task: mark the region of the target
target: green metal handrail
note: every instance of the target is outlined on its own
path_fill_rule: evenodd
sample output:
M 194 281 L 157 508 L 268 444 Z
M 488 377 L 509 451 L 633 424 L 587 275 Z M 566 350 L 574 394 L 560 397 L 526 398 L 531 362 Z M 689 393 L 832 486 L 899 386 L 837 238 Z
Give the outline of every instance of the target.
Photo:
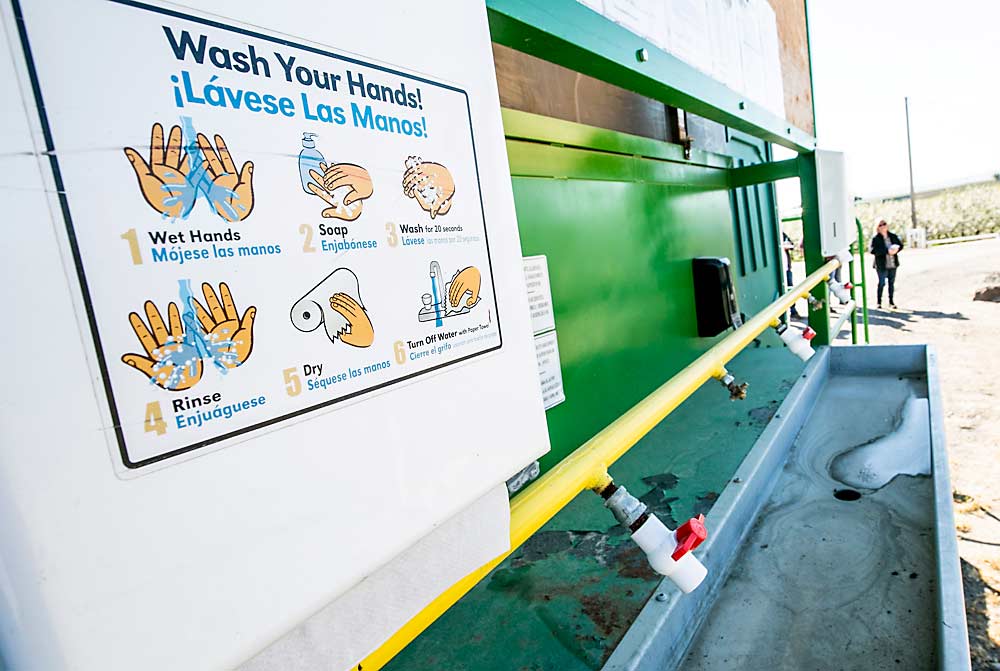
M 859 219 L 856 217 L 857 238 L 856 242 L 861 278 L 860 284 L 855 284 L 854 277 L 854 264 L 850 263 L 849 272 L 852 284 L 852 296 L 856 302 L 855 288 L 861 287 L 862 301 L 861 299 L 865 344 L 870 344 L 868 310 L 867 288 L 865 274 L 864 249 L 864 234 L 862 225 Z M 857 336 L 856 313 L 852 320 L 852 341 L 857 345 Z

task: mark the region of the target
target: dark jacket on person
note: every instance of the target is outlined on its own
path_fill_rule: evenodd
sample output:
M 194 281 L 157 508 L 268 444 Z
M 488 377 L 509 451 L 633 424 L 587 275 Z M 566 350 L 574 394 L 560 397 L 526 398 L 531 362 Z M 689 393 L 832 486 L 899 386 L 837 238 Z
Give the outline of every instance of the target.
M 884 237 L 880 234 L 876 234 L 871 241 L 871 252 L 874 257 L 876 269 L 884 272 L 886 268 L 886 258 L 888 254 L 888 246 L 894 244 L 899 246 L 896 256 L 896 267 L 898 268 L 900 264 L 898 251 L 902 249 L 903 245 L 900 239 L 896 234 L 889 232 L 889 245 L 887 245 Z

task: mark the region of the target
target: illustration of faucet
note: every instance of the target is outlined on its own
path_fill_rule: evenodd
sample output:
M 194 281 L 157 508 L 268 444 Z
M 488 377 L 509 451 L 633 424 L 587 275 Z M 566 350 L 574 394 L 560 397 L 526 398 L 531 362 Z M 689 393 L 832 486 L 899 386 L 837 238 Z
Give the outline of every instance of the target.
M 441 326 L 446 304 L 445 302 L 444 283 L 442 277 L 440 264 L 436 261 L 430 262 L 430 274 L 432 286 L 434 293 L 433 297 L 436 320 L 436 325 Z

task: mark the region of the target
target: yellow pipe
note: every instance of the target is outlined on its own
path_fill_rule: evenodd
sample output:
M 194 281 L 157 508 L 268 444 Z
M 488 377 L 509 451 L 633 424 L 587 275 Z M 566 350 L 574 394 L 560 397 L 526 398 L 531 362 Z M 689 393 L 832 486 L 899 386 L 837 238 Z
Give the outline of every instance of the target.
M 356 667 L 356 671 L 374 671 L 380 669 L 503 560 L 522 544 L 581 492 L 587 489 L 600 490 L 612 481 L 606 469 L 611 465 L 710 378 L 724 376 L 725 365 L 764 331 L 778 322 L 778 317 L 786 312 L 795 301 L 806 296 L 813 287 L 826 280 L 841 263 L 834 258 L 745 323 L 581 446 L 511 500 L 510 549 L 447 589 Z

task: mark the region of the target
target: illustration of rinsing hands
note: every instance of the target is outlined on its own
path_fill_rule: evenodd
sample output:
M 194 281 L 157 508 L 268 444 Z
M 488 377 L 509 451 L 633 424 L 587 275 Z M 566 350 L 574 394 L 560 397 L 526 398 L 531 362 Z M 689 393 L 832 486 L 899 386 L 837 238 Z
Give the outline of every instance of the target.
M 144 323 L 142 317 L 133 311 L 129 316 L 129 321 L 146 354 L 125 354 L 121 361 L 143 373 L 155 384 L 166 390 L 181 391 L 194 386 L 201 378 L 203 372 L 201 359 L 195 347 L 185 343 L 183 325 L 177 305 L 171 301 L 168 306 L 169 332 L 163 321 L 160 312 L 151 301 L 146 301 L 143 307 L 150 326 Z
M 471 308 L 475 306 L 479 299 L 479 294 L 481 286 L 481 273 L 476 267 L 470 266 L 456 273 L 452 279 L 449 292 L 449 303 L 451 307 L 458 308 L 466 307 Z M 467 293 L 471 294 L 464 304 L 460 306 L 460 301 Z
M 352 346 L 362 348 L 370 346 L 374 339 L 374 331 L 371 321 L 364 308 L 352 297 L 344 293 L 338 293 L 330 298 L 330 307 L 344 317 L 348 322 L 348 328 L 338 334 L 342 342 Z
M 445 215 L 450 209 L 455 189 L 455 184 L 451 174 L 444 166 L 437 163 L 423 162 L 417 157 L 410 156 L 406 162 L 406 169 L 402 182 L 404 195 L 411 198 L 415 198 L 422 209 L 430 214 L 432 219 L 439 215 Z
M 227 284 L 220 282 L 218 298 L 210 283 L 203 283 L 202 288 L 207 310 L 195 298 L 190 299 L 197 318 L 205 334 L 208 349 L 213 358 L 228 368 L 232 369 L 244 363 L 251 354 L 253 342 L 253 324 L 257 309 L 252 306 L 247 308 L 241 320 Z
M 222 190 L 216 195 L 210 196 L 210 200 L 218 215 L 231 222 L 242 221 L 250 215 L 254 205 L 254 198 L 252 182 L 254 165 L 249 161 L 245 162 L 239 172 L 224 140 L 220 135 L 214 135 L 215 149 L 205 135 L 197 133 L 197 145 L 204 159 L 200 165 L 212 186 Z
M 185 200 L 184 195 L 190 163 L 182 144 L 182 134 L 180 126 L 172 126 L 165 144 L 162 124 L 154 123 L 152 128 L 148 163 L 135 148 L 125 147 L 124 152 L 132 166 L 144 198 L 151 207 L 161 214 L 171 217 L 184 216 L 194 199 Z
M 313 193 L 325 201 L 329 205 L 321 213 L 323 217 L 353 221 L 361 215 L 363 207 L 363 201 L 373 195 L 373 184 L 370 175 L 366 169 L 358 165 L 347 163 L 334 164 L 329 166 L 322 162 L 318 165 L 323 172 L 322 175 L 310 168 L 309 173 L 312 179 L 306 187 Z M 345 187 L 349 188 L 341 194 L 335 191 Z

